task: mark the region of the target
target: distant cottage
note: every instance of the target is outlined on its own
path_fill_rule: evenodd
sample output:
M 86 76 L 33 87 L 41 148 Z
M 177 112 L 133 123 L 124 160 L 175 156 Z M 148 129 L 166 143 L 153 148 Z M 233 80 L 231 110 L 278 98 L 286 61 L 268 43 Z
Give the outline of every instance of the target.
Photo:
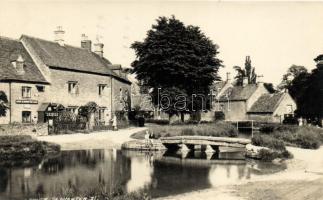
M 213 93 L 217 94 L 213 102 L 213 112 L 223 112 L 226 120 L 234 121 L 253 120 L 265 122 L 282 122 L 286 115 L 293 114 L 296 109 L 296 103 L 288 93 L 289 92 L 281 92 L 272 94 L 264 87 L 263 83 L 249 84 L 245 81 L 242 86 L 237 86 L 231 82 L 229 76 L 228 76 L 226 81 L 216 82 L 213 87 Z
M 104 125 L 108 122 L 114 112 L 124 109 L 124 102 L 122 102 L 122 96 L 130 97 L 131 83 L 127 78 L 120 65 L 113 64 L 103 56 L 103 43 L 98 43 L 94 44 L 94 52 L 92 52 L 92 42 L 84 35 L 82 35 L 81 47 L 76 47 L 68 45 L 64 43 L 64 31 L 60 28 L 54 32 L 56 37 L 55 41 L 49 41 L 24 35 L 18 40 L 0 37 L 0 90 L 6 93 L 9 103 L 9 107 L 6 117 L 0 117 L 0 124 L 5 124 L 15 122 L 29 123 L 32 122 L 42 122 L 46 121 L 46 112 L 50 111 L 51 107 L 60 105 L 72 112 L 77 112 L 77 108 L 89 102 L 95 102 L 99 107 L 99 119 Z

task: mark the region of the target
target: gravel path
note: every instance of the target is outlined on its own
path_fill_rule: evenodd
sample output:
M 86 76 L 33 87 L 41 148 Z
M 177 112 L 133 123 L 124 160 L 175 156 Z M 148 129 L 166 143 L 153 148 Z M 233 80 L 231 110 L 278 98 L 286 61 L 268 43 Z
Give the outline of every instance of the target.
M 130 136 L 135 133 L 146 129 L 145 127 L 141 128 L 137 127 L 132 127 L 130 128 L 124 129 L 116 131 L 105 131 L 95 132 L 87 134 L 81 133 L 61 135 L 41 136 L 37 137 L 38 140 L 56 143 L 60 145 L 62 150 L 70 150 L 91 149 L 101 149 L 114 148 L 121 149 L 121 144 L 127 141 L 134 140 Z

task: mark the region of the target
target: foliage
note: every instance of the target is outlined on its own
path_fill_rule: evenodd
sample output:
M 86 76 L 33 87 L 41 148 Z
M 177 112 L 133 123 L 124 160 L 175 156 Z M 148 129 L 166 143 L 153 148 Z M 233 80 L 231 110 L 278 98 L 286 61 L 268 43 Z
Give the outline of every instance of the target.
M 262 161 L 270 162 L 271 161 L 277 158 L 288 159 L 293 158 L 293 156 L 290 152 L 286 150 L 281 152 L 269 150 L 267 149 L 261 149 L 259 153 L 259 156 Z
M 6 110 L 8 109 L 8 105 L 6 104 L 8 104 L 8 100 L 6 94 L 2 91 L 0 91 L 0 117 L 2 116 L 6 116 Z
M 269 137 L 276 138 L 281 140 L 285 142 L 286 144 L 293 145 L 303 148 L 310 149 L 315 149 L 319 148 L 320 144 L 323 143 L 323 130 L 319 128 L 315 127 L 306 126 L 298 127 L 300 126 L 287 125 L 273 124 L 269 124 L 267 125 L 263 125 L 260 129 L 261 132 L 266 134 Z
M 323 62 L 318 62 L 320 57 L 319 55 L 315 60 L 316 62 L 317 60 L 317 65 L 315 69 L 313 69 L 310 75 L 307 80 L 304 84 L 300 84 L 305 88 L 305 90 L 301 99 L 298 114 L 302 116 L 307 117 L 322 119 L 323 117 Z
M 289 68 L 287 72 L 283 77 L 283 80 L 279 87 L 282 90 L 287 88 L 290 94 L 296 102 L 297 106 L 296 115 L 304 117 L 314 119 L 316 118 L 319 119 L 323 117 L 323 94 L 322 96 L 323 88 L 323 65 L 318 61 L 323 58 L 319 56 L 315 60 L 317 64 L 316 68 L 309 73 L 307 72 L 306 68 L 302 66 L 298 66 L 294 65 Z
M 88 102 L 86 105 L 82 106 L 79 107 L 78 112 L 79 115 L 84 117 L 88 118 L 90 114 L 96 112 L 98 108 L 98 105 L 94 102 Z
M 253 145 L 258 146 L 266 147 L 270 148 L 274 150 L 281 151 L 285 151 L 286 149 L 285 145 L 283 141 L 267 135 L 263 135 L 257 134 L 252 137 L 251 141 Z
M 269 93 L 275 93 L 276 91 L 276 90 L 273 85 L 272 83 L 264 83 L 264 87 L 268 90 Z
M 46 142 L 38 141 L 31 138 L 31 136 L 21 135 L 15 135 L 13 136 L 0 136 L 0 160 L 17 160 L 38 159 L 43 158 L 46 154 L 56 152 L 56 153 L 60 151 L 60 147 L 58 145 Z
M 86 190 L 81 190 L 72 184 L 64 184 L 59 187 L 56 187 L 51 190 L 49 194 L 38 193 L 39 198 L 43 198 L 50 199 L 54 198 L 63 199 L 85 199 L 108 200 L 151 200 L 151 198 L 145 191 L 141 190 L 134 192 L 127 193 L 124 188 L 124 187 L 118 184 L 112 186 L 104 183 L 99 183 L 87 188 Z
M 215 111 L 214 116 L 215 120 L 225 120 L 225 115 L 223 111 Z
M 152 123 L 162 125 L 168 125 L 169 124 L 169 120 L 165 119 L 146 119 L 146 123 Z
M 291 89 L 290 88 L 292 84 L 294 79 L 300 75 L 303 74 L 308 74 L 308 72 L 306 68 L 304 66 L 292 65 L 287 71 L 287 73 L 283 75 L 282 81 L 279 85 L 278 87 L 280 90 L 289 89 Z
M 173 16 L 171 18 L 161 17 L 157 18 L 157 24 L 152 25 L 152 29 L 147 32 L 147 36 L 143 42 L 134 42 L 131 47 L 135 50 L 137 58 L 132 64 L 133 68 L 133 73 L 135 73 L 141 87 L 147 87 L 151 92 L 154 104 L 158 106 L 158 87 L 173 95 L 169 97 L 174 98 L 173 94 L 182 95 L 188 100 L 194 94 L 202 94 L 206 96 L 209 94 L 211 84 L 215 81 L 219 79 L 217 73 L 222 61 L 216 58 L 218 46 L 216 45 L 208 38 L 202 32 L 199 27 L 190 25 L 186 26 Z M 172 101 L 170 107 L 167 111 L 170 115 L 178 113 L 188 112 L 192 111 L 192 106 L 187 106 L 188 111 L 185 109 L 178 111 L 174 108 L 176 102 Z M 193 105 L 199 110 L 202 101 L 195 100 L 193 104 L 192 101 L 186 102 Z
M 213 136 L 216 137 L 237 137 L 238 133 L 237 129 L 229 123 L 221 121 L 214 123 L 201 124 L 195 125 L 190 124 L 182 125 L 171 125 L 157 126 L 153 126 L 149 127 L 149 130 L 152 131 L 157 138 L 162 137 L 174 136 L 187 135 Z M 131 136 L 134 138 L 139 139 L 143 139 L 144 137 L 145 132 L 141 132 L 133 135 Z
M 236 85 L 241 86 L 243 85 L 243 79 L 246 78 L 248 79 L 248 84 L 254 84 L 256 83 L 257 75 L 255 72 L 255 68 L 253 67 L 252 67 L 251 63 L 250 56 L 246 56 L 245 65 L 244 69 L 238 66 L 236 66 L 232 67 L 236 70 L 237 74 L 235 77 L 236 81 Z

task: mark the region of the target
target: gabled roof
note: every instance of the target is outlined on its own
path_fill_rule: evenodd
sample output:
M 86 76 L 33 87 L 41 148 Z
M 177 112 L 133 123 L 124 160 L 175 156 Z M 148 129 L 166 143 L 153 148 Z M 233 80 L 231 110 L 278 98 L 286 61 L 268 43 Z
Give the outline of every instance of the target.
M 22 39 L 32 46 L 32 47 L 36 53 L 45 64 L 50 67 L 55 68 L 78 71 L 82 72 L 86 72 L 105 75 L 110 75 L 127 82 L 131 82 L 129 80 L 116 74 L 111 68 L 114 67 L 109 60 L 101 57 L 95 53 L 83 48 L 71 46 L 66 44 L 62 46 L 58 43 L 37 38 L 24 35 L 22 35 L 21 38 Z
M 282 98 L 286 93 L 274 93 L 272 94 L 263 94 L 251 107 L 247 113 L 271 113 L 275 112 L 276 108 L 278 107 L 280 102 Z
M 23 45 L 20 41 L 4 37 L 0 37 L 0 81 L 18 81 L 38 83 L 48 83 L 38 68 L 35 64 Z M 12 62 L 17 60 L 20 55 L 24 61 L 24 74 L 19 74 L 12 63 Z
M 226 81 L 216 81 L 218 82 L 214 82 L 211 86 L 211 90 L 215 92 L 218 92 L 218 90 L 221 90 L 224 86 L 226 83 Z
M 227 101 L 228 99 L 231 101 L 244 101 L 249 99 L 253 93 L 257 90 L 258 86 L 257 84 L 249 84 L 245 86 L 235 86 L 227 88 L 222 94 L 219 99 L 221 100 L 219 101 Z

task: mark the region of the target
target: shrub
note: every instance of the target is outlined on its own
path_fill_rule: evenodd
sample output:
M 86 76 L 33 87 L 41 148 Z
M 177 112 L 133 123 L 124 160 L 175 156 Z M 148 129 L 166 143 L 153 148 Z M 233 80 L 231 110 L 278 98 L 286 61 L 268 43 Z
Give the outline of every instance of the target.
M 258 134 L 253 137 L 252 137 L 251 141 L 253 145 L 258 146 L 266 147 L 279 151 L 286 151 L 286 149 L 285 145 L 283 141 L 272 137 L 271 136 L 263 135 Z
M 146 119 L 146 123 L 153 123 L 161 125 L 168 125 L 169 124 L 169 120 L 165 119 Z
M 45 142 L 39 141 L 33 139 L 29 136 L 0 136 L 0 160 L 16 160 L 37 159 L 41 158 L 44 156 L 49 153 L 58 152 L 59 152 L 60 148 L 58 145 L 53 144 Z
M 158 126 L 154 126 L 150 127 L 150 131 L 152 131 L 156 136 L 157 137 L 167 137 L 172 136 L 189 135 L 187 136 L 196 135 L 204 136 L 225 137 L 237 137 L 238 133 L 237 129 L 229 123 L 221 121 L 221 122 L 214 123 L 210 124 L 188 125 L 172 125 Z M 143 139 L 145 134 L 145 131 L 142 132 L 133 134 L 131 138 L 139 139 Z
M 291 145 L 297 146 L 302 148 L 317 149 L 323 141 L 323 130 L 315 127 L 303 126 L 301 127 L 293 125 L 269 124 L 271 125 L 267 124 L 261 126 L 260 131 L 263 133 L 265 133 L 269 136 L 284 141 L 286 144 Z
M 259 152 L 259 156 L 261 160 L 266 161 L 271 161 L 278 157 L 277 152 L 272 151 L 265 149 L 261 149 Z
M 302 132 L 297 134 L 296 137 L 295 143 L 299 146 L 303 148 L 310 149 L 317 149 L 319 148 L 321 143 L 320 142 L 318 137 L 312 132 Z

